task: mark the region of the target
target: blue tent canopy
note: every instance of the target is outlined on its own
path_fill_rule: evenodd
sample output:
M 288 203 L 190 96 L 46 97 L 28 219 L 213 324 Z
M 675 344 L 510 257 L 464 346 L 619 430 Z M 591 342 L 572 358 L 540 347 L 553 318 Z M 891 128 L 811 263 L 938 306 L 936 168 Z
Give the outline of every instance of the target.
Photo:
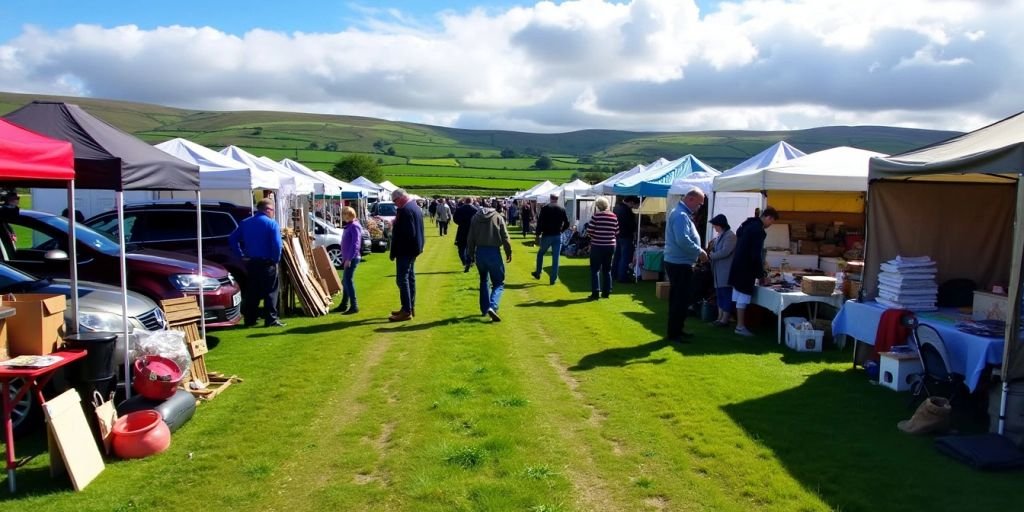
M 688 154 L 682 158 L 656 166 L 626 178 L 615 184 L 613 188 L 615 195 L 632 195 L 648 197 L 667 197 L 671 186 L 674 181 L 695 172 L 704 172 L 717 175 L 719 171 L 707 165 L 692 155 Z

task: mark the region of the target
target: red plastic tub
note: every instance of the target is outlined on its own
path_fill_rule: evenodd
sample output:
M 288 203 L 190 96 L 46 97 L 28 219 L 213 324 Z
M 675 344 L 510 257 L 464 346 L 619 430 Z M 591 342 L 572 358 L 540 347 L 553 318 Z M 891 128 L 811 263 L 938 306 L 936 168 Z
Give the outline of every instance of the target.
M 170 446 L 171 436 L 170 431 L 159 412 L 152 410 L 143 410 L 127 414 L 115 422 L 112 431 L 113 438 L 112 443 L 114 454 L 121 458 L 142 458 L 165 451 Z

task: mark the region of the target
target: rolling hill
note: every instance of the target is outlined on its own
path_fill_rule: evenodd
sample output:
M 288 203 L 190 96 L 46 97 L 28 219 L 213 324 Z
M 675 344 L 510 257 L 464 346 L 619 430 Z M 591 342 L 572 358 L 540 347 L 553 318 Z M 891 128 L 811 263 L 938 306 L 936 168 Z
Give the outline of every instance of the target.
M 565 133 L 543 134 L 493 130 L 468 130 L 352 116 L 262 111 L 200 111 L 113 100 L 4 93 L 0 92 L 0 114 L 6 114 L 35 99 L 74 102 L 98 117 L 153 144 L 179 136 L 216 149 L 232 144 L 277 160 L 288 157 L 320 170 L 330 170 L 334 163 L 349 153 L 368 153 L 378 159 L 386 177 L 397 184 L 424 193 L 504 193 L 526 188 L 543 179 L 564 182 L 575 174 L 648 162 L 659 157 L 674 158 L 690 153 L 716 168 L 726 170 L 781 139 L 807 152 L 843 145 L 892 154 L 929 144 L 959 134 L 955 132 L 872 126 L 834 126 L 791 131 L 634 132 L 611 130 L 583 130 Z M 553 169 L 542 170 L 531 168 L 536 158 L 544 153 L 554 159 Z M 502 150 L 511 150 L 519 158 L 501 158 Z

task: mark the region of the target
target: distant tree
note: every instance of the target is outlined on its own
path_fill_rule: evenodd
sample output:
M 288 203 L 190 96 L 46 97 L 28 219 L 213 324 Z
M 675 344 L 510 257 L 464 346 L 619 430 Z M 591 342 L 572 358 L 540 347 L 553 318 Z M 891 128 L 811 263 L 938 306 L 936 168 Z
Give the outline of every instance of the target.
M 595 163 L 595 161 L 594 157 L 587 155 L 586 156 L 582 156 L 578 157 L 577 162 L 580 164 L 591 164 Z
M 315 150 L 319 149 L 319 145 L 317 142 L 313 141 L 307 146 L 307 149 L 314 150 Z
M 455 158 L 455 154 L 453 153 L 449 153 L 445 156 L 447 156 L 447 158 Z
M 378 157 L 377 159 L 377 163 L 380 165 L 383 165 L 384 163 L 384 161 L 382 157 Z
M 387 154 L 391 156 L 395 156 L 396 155 L 396 151 L 393 146 L 389 146 L 387 150 Z
M 324 145 L 324 150 L 329 151 L 337 151 L 338 149 L 338 144 L 335 142 L 329 142 Z
M 468 154 L 469 158 L 482 158 L 482 156 L 483 156 L 481 152 L 477 152 L 473 151 L 475 152 L 469 152 Z
M 388 142 L 382 139 L 377 139 L 373 144 L 374 149 L 378 151 L 383 152 L 385 151 L 384 147 L 389 144 L 388 143 Z
M 252 132 L 252 135 L 257 136 L 261 135 L 262 131 L 262 127 L 255 127 Z
M 552 159 L 548 156 L 544 155 L 546 156 L 542 156 L 535 161 L 534 166 L 536 169 L 545 170 L 551 169 L 554 165 Z
M 346 181 L 350 181 L 362 176 L 374 182 L 379 182 L 383 180 L 383 174 L 380 165 L 371 156 L 364 154 L 353 154 L 345 157 L 338 161 L 334 166 L 330 175 Z
M 515 151 L 509 148 L 506 148 L 501 151 L 500 156 L 502 158 L 508 159 L 509 158 L 515 158 L 517 155 Z

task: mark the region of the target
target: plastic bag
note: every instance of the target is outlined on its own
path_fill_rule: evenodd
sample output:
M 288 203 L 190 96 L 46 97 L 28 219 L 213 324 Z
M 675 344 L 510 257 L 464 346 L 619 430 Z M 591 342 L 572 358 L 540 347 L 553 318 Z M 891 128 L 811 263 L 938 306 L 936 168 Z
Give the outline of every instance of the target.
M 140 333 L 133 337 L 129 355 L 133 361 L 145 355 L 157 355 L 173 360 L 181 370 L 183 375 L 187 373 L 191 363 L 191 358 L 186 347 L 183 332 L 171 330 L 161 330 L 145 333 Z

